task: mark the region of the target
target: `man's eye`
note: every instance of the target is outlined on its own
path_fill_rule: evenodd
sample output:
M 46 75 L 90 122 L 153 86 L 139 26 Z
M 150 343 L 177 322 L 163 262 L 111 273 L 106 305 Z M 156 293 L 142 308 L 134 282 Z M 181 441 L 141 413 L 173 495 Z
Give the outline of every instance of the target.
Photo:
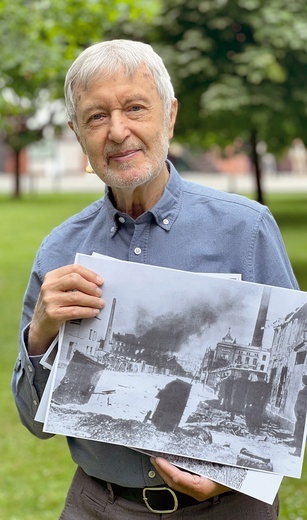
M 141 110 L 143 108 L 139 105 L 135 105 L 131 106 L 129 110 L 133 112 L 136 112 Z
M 95 114 L 92 116 L 92 120 L 96 121 L 101 119 L 103 118 L 103 114 Z

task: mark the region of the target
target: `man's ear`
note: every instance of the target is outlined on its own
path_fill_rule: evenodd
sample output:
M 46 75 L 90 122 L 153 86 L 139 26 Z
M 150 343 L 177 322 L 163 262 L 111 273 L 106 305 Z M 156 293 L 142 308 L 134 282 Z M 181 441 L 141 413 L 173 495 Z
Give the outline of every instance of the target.
M 169 138 L 170 140 L 173 136 L 174 132 L 174 128 L 176 120 L 178 108 L 178 102 L 176 98 L 173 99 L 172 106 L 170 115 L 169 128 Z

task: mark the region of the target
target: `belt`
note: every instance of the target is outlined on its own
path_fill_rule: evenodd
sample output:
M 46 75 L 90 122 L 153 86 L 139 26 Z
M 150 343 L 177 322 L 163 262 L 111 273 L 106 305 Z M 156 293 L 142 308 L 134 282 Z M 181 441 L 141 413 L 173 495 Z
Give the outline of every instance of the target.
M 150 487 L 140 488 L 133 488 L 120 486 L 94 477 L 90 477 L 105 489 L 112 491 L 114 495 L 125 499 L 145 505 L 151 512 L 161 514 L 172 513 L 179 509 L 196 505 L 201 503 L 201 502 L 188 495 L 174 490 L 167 486 Z M 213 497 L 215 498 L 207 499 L 215 503 L 218 501 L 218 497 Z M 233 494 L 234 490 L 223 494 L 224 495 Z

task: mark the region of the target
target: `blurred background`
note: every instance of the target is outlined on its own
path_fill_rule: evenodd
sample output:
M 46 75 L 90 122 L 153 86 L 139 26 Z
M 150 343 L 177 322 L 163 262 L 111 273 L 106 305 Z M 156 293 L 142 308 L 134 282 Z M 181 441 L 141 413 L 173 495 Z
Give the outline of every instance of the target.
M 305 144 L 307 137 L 306 113 L 307 109 L 306 73 L 307 25 L 307 8 L 304 0 L 289 3 L 284 0 L 263 1 L 259 0 L 168 0 L 167 5 L 159 0 L 91 1 L 73 0 L 38 1 L 16 0 L 0 2 L 0 22 L 2 49 L 0 80 L 0 168 L 3 190 L 7 189 L 3 177 L 14 178 L 13 194 L 18 197 L 23 190 L 38 190 L 42 178 L 60 187 L 63 176 L 79 176 L 84 170 L 84 158 L 72 132 L 67 129 L 63 95 L 64 77 L 72 61 L 87 46 L 104 39 L 122 38 L 137 39 L 150 43 L 162 56 L 172 77 L 180 106 L 175 136 L 170 154 L 179 170 L 230 177 L 229 183 L 237 189 L 250 177 L 254 176 L 254 187 L 258 201 L 263 199 L 263 178 L 274 176 L 275 185 L 279 184 L 284 173 L 301 181 L 307 177 L 307 158 Z
M 179 114 L 169 156 L 183 177 L 228 191 L 242 193 L 269 206 L 280 226 L 290 258 L 302 290 L 307 290 L 307 88 L 307 5 L 305 0 L 167 0 L 21 0 L 7 1 L 0 1 L 1 58 L 0 73 L 0 348 L 1 361 L 0 400 L 2 461 L 0 467 L 0 517 L 6 520 L 45 520 L 58 518 L 74 468 L 63 438 L 56 438 L 46 442 L 35 439 L 20 425 L 10 392 L 10 378 L 17 351 L 18 326 L 22 299 L 35 253 L 40 242 L 50 229 L 103 194 L 103 184 L 94 176 L 85 175 L 86 160 L 72 132 L 68 129 L 63 97 L 64 76 L 72 62 L 83 49 L 102 40 L 118 38 L 137 39 L 151 44 L 162 57 L 171 75 L 179 103 Z M 302 479 L 284 479 L 281 489 L 281 520 L 301 520 L 307 518 L 306 490 L 307 470 L 305 464 Z

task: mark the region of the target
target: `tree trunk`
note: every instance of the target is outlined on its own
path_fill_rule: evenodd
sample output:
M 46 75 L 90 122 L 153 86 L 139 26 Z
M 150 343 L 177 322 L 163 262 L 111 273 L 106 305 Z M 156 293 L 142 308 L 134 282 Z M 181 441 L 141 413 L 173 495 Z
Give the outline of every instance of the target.
M 14 153 L 15 157 L 15 172 L 14 170 L 15 177 L 15 181 L 14 198 L 20 198 L 21 193 L 20 192 L 20 160 L 21 152 L 20 150 L 16 151 L 15 149 Z
M 257 133 L 254 129 L 251 133 L 250 141 L 251 145 L 251 155 L 253 166 L 254 174 L 256 179 L 257 197 L 257 201 L 262 204 L 264 204 L 264 201 L 262 185 L 262 176 L 261 165 L 259 159 L 259 155 L 257 151 Z

